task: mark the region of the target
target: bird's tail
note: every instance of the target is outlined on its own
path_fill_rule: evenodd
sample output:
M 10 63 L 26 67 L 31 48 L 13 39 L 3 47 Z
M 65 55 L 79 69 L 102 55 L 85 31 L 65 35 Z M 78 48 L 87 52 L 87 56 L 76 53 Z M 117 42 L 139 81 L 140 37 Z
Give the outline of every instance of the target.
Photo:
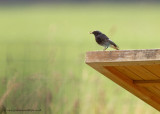
M 115 48 L 113 49 L 119 50 L 119 47 L 117 46 L 112 45 L 109 47 Z
M 119 48 L 113 41 L 109 40 L 110 46 L 111 47 L 117 50 L 119 50 Z

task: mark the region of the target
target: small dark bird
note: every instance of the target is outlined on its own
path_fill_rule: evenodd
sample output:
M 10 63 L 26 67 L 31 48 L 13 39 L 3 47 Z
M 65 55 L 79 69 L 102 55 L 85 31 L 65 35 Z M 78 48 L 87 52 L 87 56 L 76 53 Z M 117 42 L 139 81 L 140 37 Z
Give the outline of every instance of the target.
M 96 42 L 100 45 L 104 47 L 104 51 L 109 47 L 111 47 L 117 50 L 119 50 L 119 47 L 112 41 L 104 34 L 99 31 L 92 31 L 94 32 L 90 32 L 90 34 L 94 34 Z

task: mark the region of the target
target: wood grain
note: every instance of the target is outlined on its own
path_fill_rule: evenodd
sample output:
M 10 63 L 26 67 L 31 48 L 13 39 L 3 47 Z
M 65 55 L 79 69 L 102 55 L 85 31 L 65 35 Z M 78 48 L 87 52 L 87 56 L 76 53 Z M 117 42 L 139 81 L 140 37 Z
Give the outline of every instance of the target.
M 160 111 L 160 49 L 149 49 L 145 50 L 130 50 L 110 51 L 103 51 L 87 52 L 86 55 L 86 60 L 85 62 L 93 68 L 107 77 L 128 91 L 144 101 L 149 104 L 156 109 Z
M 160 79 L 159 77 L 154 74 L 143 67 L 144 66 L 138 65 L 134 65 L 136 66 L 127 66 L 127 69 L 131 71 L 132 72 L 133 72 L 140 77 L 145 80 L 153 80 Z
M 160 80 L 133 80 L 133 83 L 139 86 L 146 87 L 156 86 L 154 85 L 159 86 L 160 86 Z
M 130 79 L 135 80 L 143 80 L 143 78 L 141 78 L 141 77 L 137 75 L 133 72 L 129 70 L 128 70 L 126 66 L 115 66 L 114 68 L 125 75 L 127 75 Z
M 147 70 L 151 72 L 157 76 L 160 77 L 160 65 L 158 64 L 156 65 L 143 65 L 143 67 L 147 69 Z
M 140 65 L 149 64 L 147 65 L 154 64 L 160 64 L 160 49 L 150 49 L 146 50 L 124 50 L 116 51 L 118 50 L 114 51 L 99 51 L 87 52 L 86 54 L 86 58 L 85 62 L 88 63 L 94 63 L 103 65 L 108 66 L 115 66 L 132 65 Z

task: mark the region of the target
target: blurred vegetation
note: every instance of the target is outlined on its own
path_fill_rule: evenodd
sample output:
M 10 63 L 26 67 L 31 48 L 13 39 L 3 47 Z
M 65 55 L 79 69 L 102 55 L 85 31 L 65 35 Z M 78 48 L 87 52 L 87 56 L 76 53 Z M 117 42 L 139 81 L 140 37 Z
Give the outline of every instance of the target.
M 0 8 L 0 87 L 0 105 L 7 110 L 8 113 L 15 113 L 8 110 L 24 109 L 42 110 L 40 111 L 35 111 L 34 114 L 113 114 L 158 114 L 158 111 L 157 111 L 145 103 L 114 83 L 85 64 L 85 54 L 87 51 L 102 50 L 104 48 L 97 45 L 94 40 L 94 36 L 89 34 L 89 31 L 98 30 L 102 31 L 115 42 L 119 45 L 120 49 L 142 49 L 159 48 L 160 36 L 159 32 L 160 30 L 160 4 L 124 4 L 93 4 L 89 5 L 81 4 L 74 4 L 70 5 L 44 5 L 5 6 Z M 25 114 L 30 112 L 18 112 L 17 110 L 16 114 Z
M 11 4 L 23 4 L 21 3 L 25 4 L 28 3 L 26 4 L 31 3 L 31 4 L 34 3 L 65 3 L 63 2 L 68 3 L 68 2 L 73 3 L 73 2 L 76 3 L 88 3 L 97 2 L 95 3 L 102 2 L 100 3 L 104 2 L 107 2 L 118 3 L 116 2 L 121 3 L 127 3 L 125 2 L 130 3 L 142 3 L 140 2 L 147 3 L 153 3 L 158 2 L 159 4 L 159 0 L 97 0 L 99 1 L 95 0 L 1 0 L 0 3 Z

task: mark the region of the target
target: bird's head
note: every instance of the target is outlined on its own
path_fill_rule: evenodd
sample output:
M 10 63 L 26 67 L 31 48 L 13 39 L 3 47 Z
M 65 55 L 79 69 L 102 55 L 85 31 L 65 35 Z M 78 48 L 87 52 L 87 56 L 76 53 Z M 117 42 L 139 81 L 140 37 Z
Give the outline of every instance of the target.
M 90 34 L 94 34 L 96 36 L 100 34 L 103 34 L 99 31 L 92 31 L 94 32 L 90 32 Z

